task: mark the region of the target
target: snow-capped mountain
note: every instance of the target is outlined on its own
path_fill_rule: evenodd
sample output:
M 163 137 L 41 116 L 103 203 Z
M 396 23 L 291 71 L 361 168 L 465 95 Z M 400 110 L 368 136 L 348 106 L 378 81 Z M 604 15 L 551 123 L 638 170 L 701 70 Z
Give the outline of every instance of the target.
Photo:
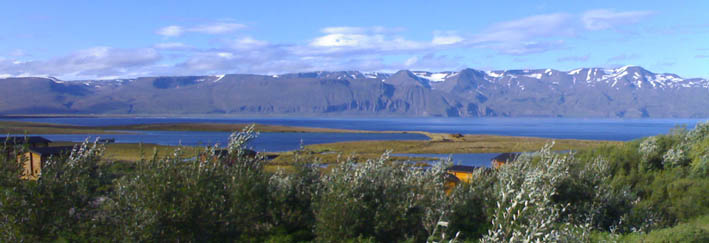
M 418 77 L 429 80 L 431 82 L 442 82 L 446 80 L 447 78 L 452 77 L 458 74 L 457 72 L 449 72 L 451 71 L 445 72 L 437 72 L 431 73 L 433 72 L 419 71 L 413 71 L 412 73 Z
M 709 80 L 697 78 L 687 79 L 670 73 L 654 73 L 635 65 L 611 69 L 597 68 L 582 68 L 566 71 L 549 69 L 511 70 L 493 70 L 485 71 L 468 69 L 452 72 L 401 71 L 394 73 L 348 71 L 330 72 L 308 72 L 273 75 L 227 74 L 200 76 L 145 77 L 129 79 L 64 81 L 54 78 L 0 78 L 0 85 L 7 88 L 0 89 L 0 114 L 55 113 L 152 114 L 263 114 L 397 116 L 449 116 L 470 117 L 494 116 L 613 117 L 709 117 Z

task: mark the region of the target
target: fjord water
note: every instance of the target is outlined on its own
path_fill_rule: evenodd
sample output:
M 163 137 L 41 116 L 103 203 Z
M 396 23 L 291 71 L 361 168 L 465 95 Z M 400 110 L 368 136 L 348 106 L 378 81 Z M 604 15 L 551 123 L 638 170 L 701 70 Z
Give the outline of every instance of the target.
M 71 117 L 35 118 L 4 118 L 1 120 L 27 121 L 89 126 L 170 123 L 254 123 L 275 125 L 382 131 L 423 131 L 445 133 L 482 134 L 517 136 L 526 136 L 550 138 L 608 140 L 625 141 L 665 133 L 676 126 L 685 126 L 692 129 L 701 119 L 574 119 L 552 118 L 478 118 L 474 119 L 440 118 L 146 118 L 142 117 L 132 118 L 81 118 Z M 420 134 L 406 133 L 379 134 L 373 133 L 262 133 L 248 145 L 255 150 L 272 152 L 294 150 L 303 145 L 349 141 L 372 140 L 424 140 L 429 138 Z M 38 134 L 51 140 L 80 142 L 89 137 L 115 138 L 117 143 L 153 143 L 165 145 L 198 145 L 205 146 L 219 144 L 223 146 L 228 142 L 229 132 L 169 131 L 130 131 L 130 134 Z M 453 163 L 477 166 L 489 166 L 490 159 L 498 154 L 411 154 L 407 156 L 445 159 L 450 156 Z
M 61 117 L 59 118 L 6 118 L 2 120 L 28 121 L 91 126 L 167 123 L 254 123 L 274 125 L 314 127 L 382 131 L 422 131 L 446 133 L 482 134 L 555 138 L 609 140 L 626 141 L 643 137 L 666 133 L 674 127 L 682 125 L 692 128 L 703 119 L 582 119 L 560 118 L 216 118 L 212 117 L 206 118 L 147 118 L 143 117 L 129 118 L 89 118 Z M 294 140 L 300 140 L 300 134 L 292 134 Z M 346 134 L 336 134 L 342 136 L 350 136 Z M 289 139 L 284 136 L 277 139 Z M 387 136 L 397 136 L 392 134 Z
M 89 141 L 93 141 L 97 138 L 114 138 L 116 143 L 151 143 L 165 145 L 208 146 L 212 146 L 216 144 L 222 147 L 228 145 L 228 139 L 231 133 L 227 132 L 204 132 L 182 131 L 124 131 L 130 134 L 31 134 L 33 135 L 42 136 L 53 141 L 66 141 L 79 142 L 84 141 L 88 136 Z M 285 133 L 261 133 L 247 145 L 258 152 L 275 152 L 295 150 L 304 145 L 328 143 L 347 141 L 376 140 L 425 140 L 429 138 L 424 135 L 411 133 L 405 134 L 350 133 L 296 133 L 289 132 Z

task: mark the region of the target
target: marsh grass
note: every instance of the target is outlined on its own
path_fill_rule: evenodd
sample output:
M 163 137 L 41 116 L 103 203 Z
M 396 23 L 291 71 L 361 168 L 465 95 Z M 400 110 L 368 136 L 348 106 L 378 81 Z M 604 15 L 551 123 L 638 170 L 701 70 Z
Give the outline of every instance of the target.
M 139 161 L 143 158 L 148 158 L 154 155 L 152 154 L 156 152 L 158 157 L 164 157 L 173 153 L 176 149 L 180 148 L 187 157 L 196 157 L 201 152 L 205 151 L 206 147 L 192 146 L 171 146 L 152 144 L 121 143 L 120 143 L 104 144 L 105 149 L 103 157 L 104 160 L 134 162 Z M 79 145 L 82 143 L 68 142 L 54 142 L 51 146 L 70 146 Z

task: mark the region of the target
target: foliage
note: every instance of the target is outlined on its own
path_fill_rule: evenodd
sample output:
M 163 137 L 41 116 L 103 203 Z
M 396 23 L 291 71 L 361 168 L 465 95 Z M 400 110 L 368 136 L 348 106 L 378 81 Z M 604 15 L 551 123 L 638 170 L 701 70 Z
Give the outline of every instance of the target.
M 449 235 L 454 235 L 460 232 L 459 238 L 464 239 L 477 239 L 487 232 L 491 226 L 490 222 L 492 213 L 496 206 L 496 192 L 493 187 L 497 181 L 497 174 L 484 169 L 476 169 L 472 175 L 470 183 L 460 183 L 450 196 L 450 211 L 447 218 L 449 224 L 446 233 Z
M 709 242 L 709 214 L 696 219 L 691 221 L 691 222 L 679 224 L 673 227 L 658 230 L 647 233 L 636 233 L 630 234 L 622 238 L 622 241 L 627 242 L 645 242 L 649 243 L 656 242 L 694 242 L 698 243 L 703 242 Z
M 247 157 L 242 147 L 252 136 L 249 129 L 231 136 L 229 146 L 229 153 L 223 158 L 218 158 L 213 147 L 205 160 L 185 160 L 178 149 L 172 156 L 162 159 L 153 159 L 140 163 L 134 176 L 125 176 L 116 182 L 116 192 L 108 207 L 121 235 L 130 241 L 178 241 L 182 239 L 193 241 L 226 241 L 236 239 L 248 239 L 265 235 L 270 228 L 267 216 L 268 176 L 262 172 L 262 159 Z
M 424 239 L 432 233 L 438 222 L 444 215 L 447 207 L 444 189 L 445 168 L 443 164 L 436 165 L 429 169 L 423 170 L 400 164 L 387 164 L 388 154 L 384 154 L 381 158 L 358 164 L 349 161 L 341 164 L 323 177 L 322 182 L 323 188 L 315 204 L 316 220 L 315 233 L 321 241 L 334 241 L 361 236 L 374 237 L 377 241 L 384 242 L 400 241 L 409 238 Z
M 571 225 L 563 215 L 569 205 L 555 202 L 554 197 L 558 195 L 558 188 L 569 175 L 571 157 L 552 153 L 549 145 L 540 151 L 538 163 L 532 163 L 532 156 L 522 156 L 513 163 L 500 167 L 498 178 L 500 182 L 494 187 L 498 190 L 497 207 L 492 217 L 492 227 L 482 239 L 483 242 L 517 241 L 530 242 L 535 241 L 552 242 L 577 240 L 587 238 L 585 225 Z
M 287 241 L 289 242 L 311 240 L 315 237 L 312 228 L 315 223 L 315 217 L 312 205 L 322 187 L 320 176 L 319 166 L 303 164 L 295 167 L 295 171 L 291 173 L 286 173 L 282 171 L 278 171 L 269 178 L 270 193 L 270 199 L 268 207 L 275 234 L 291 238 L 288 240 L 280 240 L 280 242 Z
M 0 198 L 0 207 L 3 217 L 0 223 L 3 241 L 47 241 L 59 238 L 78 240 L 89 240 L 102 232 L 96 230 L 94 234 L 89 234 L 92 230 L 102 228 L 100 221 L 104 215 L 98 206 L 105 198 L 101 196 L 103 185 L 109 184 L 98 163 L 103 150 L 102 146 L 95 143 L 91 144 L 88 141 L 77 147 L 67 156 L 52 157 L 47 161 L 42 169 L 40 178 L 36 181 L 26 181 L 19 178 L 21 173 L 17 168 L 19 163 L 11 157 L 2 161 L 4 172 Z
M 709 212 L 709 132 L 709 124 L 702 123 L 692 130 L 677 128 L 668 134 L 590 150 L 566 153 L 551 152 L 552 143 L 535 154 L 526 154 L 498 169 L 476 169 L 470 183 L 460 183 L 446 192 L 449 176 L 445 169 L 451 163 L 443 161 L 427 168 L 391 161 L 386 153 L 377 159 L 370 159 L 359 163 L 351 159 L 325 169 L 316 161 L 300 161 L 288 171 L 268 172 L 264 170 L 266 159 L 246 151 L 246 145 L 255 135 L 251 126 L 231 136 L 226 154 L 217 153 L 217 147 L 205 148 L 206 152 L 195 157 L 178 148 L 167 157 L 157 153 L 134 164 L 107 161 L 102 155 L 104 147 L 87 141 L 66 156 L 54 157 L 44 165 L 39 181 L 20 180 L 21 170 L 16 157 L 3 153 L 0 158 L 0 241 L 80 241 L 299 242 L 303 241 L 346 242 L 444 242 L 467 241 L 497 242 L 538 241 L 618 241 L 661 242 L 671 240 L 698 242 L 707 241 L 707 216 Z M 21 146 L 10 150 L 23 150 Z

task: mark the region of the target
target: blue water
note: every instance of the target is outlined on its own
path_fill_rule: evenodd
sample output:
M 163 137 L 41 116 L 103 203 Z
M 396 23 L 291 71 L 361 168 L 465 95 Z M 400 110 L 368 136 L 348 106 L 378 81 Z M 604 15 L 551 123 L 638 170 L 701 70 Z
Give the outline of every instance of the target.
M 493 158 L 499 155 L 499 153 L 476 153 L 454 154 L 408 154 L 400 153 L 398 154 L 391 154 L 391 156 L 404 156 L 411 157 L 432 158 L 436 158 L 444 160 L 450 158 L 452 163 L 458 165 L 463 165 L 479 167 L 490 167 L 492 158 Z
M 277 125 L 352 129 L 382 131 L 390 130 L 395 131 L 422 131 L 452 133 L 542 137 L 547 138 L 565 138 L 625 141 L 665 133 L 677 125 L 685 125 L 689 128 L 693 128 L 700 119 L 580 119 L 558 118 L 143 118 L 1 118 L 3 120 L 29 121 L 92 126 L 109 125 L 168 123 L 206 122 L 221 123 L 255 123 Z
M 30 134 L 33 135 L 42 136 L 53 141 L 64 141 L 81 142 L 88 138 L 91 141 L 98 137 L 103 138 L 115 138 L 115 143 L 151 143 L 165 145 L 209 146 L 216 144 L 222 146 L 226 146 L 230 133 L 226 132 L 197 132 L 175 131 L 126 131 L 131 133 L 129 134 L 43 134 Z M 365 133 L 262 133 L 246 145 L 259 152 L 274 152 L 294 150 L 299 149 L 301 145 L 329 143 L 347 141 L 370 140 L 426 140 L 429 138 L 420 134 L 387 134 Z

